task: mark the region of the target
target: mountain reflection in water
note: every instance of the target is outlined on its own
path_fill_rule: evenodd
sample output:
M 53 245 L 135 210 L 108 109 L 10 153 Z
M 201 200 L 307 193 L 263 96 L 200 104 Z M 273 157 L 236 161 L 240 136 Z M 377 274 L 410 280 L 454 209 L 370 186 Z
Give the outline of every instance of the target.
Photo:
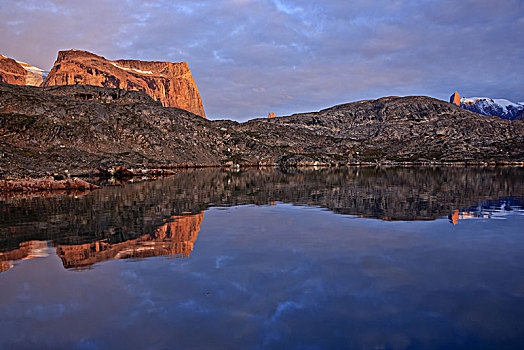
M 84 268 L 105 260 L 162 256 L 190 256 L 206 209 L 213 206 L 230 206 L 242 204 L 271 205 L 274 201 L 327 208 L 336 213 L 388 220 L 431 220 L 447 216 L 452 224 L 468 218 L 488 218 L 507 211 L 522 208 L 522 197 L 510 197 L 524 193 L 523 170 L 519 168 L 490 168 L 486 169 L 464 168 L 351 168 L 346 169 L 302 170 L 284 171 L 277 169 L 251 169 L 234 172 L 218 169 L 183 171 L 172 177 L 156 181 L 131 184 L 121 187 L 108 187 L 83 195 L 29 198 L 19 197 L 5 198 L 0 201 L 0 271 L 5 271 L 12 265 L 8 262 L 39 256 L 38 250 L 48 243 L 54 247 L 65 268 Z
M 461 221 L 471 219 L 502 219 L 507 215 L 513 213 L 524 215 L 524 211 L 522 205 L 522 201 L 512 198 L 506 198 L 495 201 L 486 201 L 479 205 L 462 210 L 456 210 L 450 215 L 448 217 L 450 221 L 453 225 L 457 225 Z
M 158 256 L 188 257 L 194 246 L 203 218 L 203 213 L 187 216 L 173 216 L 170 221 L 159 227 L 151 234 L 147 234 L 137 238 L 117 243 L 109 243 L 105 240 L 101 240 L 90 243 L 71 245 L 56 245 L 56 254 L 62 261 L 64 267 L 79 269 L 86 268 L 96 263 L 107 260 L 118 259 L 143 258 Z M 20 243 L 20 248 L 0 253 L 0 273 L 12 267 L 9 261 L 23 260 L 38 257 L 48 256 L 41 253 L 48 246 L 46 241 L 29 241 Z
M 14 197 L 0 199 L 0 280 L 0 349 L 410 349 L 524 349 L 524 252 L 523 169 L 519 168 L 410 168 L 394 169 L 357 168 L 314 170 L 247 169 L 236 172 L 218 169 L 183 171 L 170 178 L 101 189 L 85 194 L 73 193 L 50 197 Z

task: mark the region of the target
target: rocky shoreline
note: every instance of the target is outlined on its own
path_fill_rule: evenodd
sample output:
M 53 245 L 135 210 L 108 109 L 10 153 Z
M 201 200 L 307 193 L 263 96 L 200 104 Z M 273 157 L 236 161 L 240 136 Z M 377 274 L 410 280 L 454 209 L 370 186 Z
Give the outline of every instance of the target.
M 230 164 L 226 165 L 206 165 L 194 166 L 182 165 L 174 166 L 168 169 L 128 169 L 122 166 L 106 169 L 97 169 L 70 177 L 68 173 L 50 175 L 36 178 L 11 176 L 0 180 L 0 194 L 11 193 L 17 193 L 25 195 L 44 193 L 51 194 L 55 192 L 59 194 L 81 191 L 85 194 L 105 186 L 92 183 L 104 180 L 105 184 L 120 185 L 130 182 L 154 180 L 175 175 L 182 169 L 220 168 L 235 171 L 250 168 L 283 168 L 277 165 Z M 524 162 L 505 162 L 501 161 L 495 162 L 466 162 L 462 161 L 450 162 L 360 162 L 343 164 L 315 163 L 294 164 L 291 168 L 302 169 L 341 168 L 356 168 L 360 167 L 367 168 L 373 167 L 380 168 L 407 167 L 434 168 L 467 167 L 473 168 L 478 167 L 486 168 L 503 167 L 524 167 Z M 90 179 L 97 179 L 95 182 Z
M 89 190 L 99 189 L 100 187 L 78 178 L 74 178 L 61 180 L 56 180 L 50 176 L 45 178 L 30 178 L 20 179 L 0 180 L 0 191 L 9 192 L 26 192 L 49 191 Z

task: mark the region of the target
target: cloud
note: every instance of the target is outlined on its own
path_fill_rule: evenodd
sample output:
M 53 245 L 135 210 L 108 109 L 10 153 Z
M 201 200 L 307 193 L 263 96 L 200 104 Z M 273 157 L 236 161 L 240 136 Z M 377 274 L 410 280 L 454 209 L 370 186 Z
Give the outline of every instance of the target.
M 331 0 L 320 2 L 304 2 L 296 0 L 225 0 L 169 1 L 109 0 L 91 1 L 69 0 L 0 0 L 0 53 L 49 69 L 59 49 L 77 48 L 89 50 L 111 59 L 128 58 L 147 60 L 188 61 L 202 96 L 207 115 L 212 118 L 230 118 L 241 120 L 264 115 L 270 110 L 279 115 L 316 110 L 340 103 L 389 95 L 429 95 L 445 100 L 454 89 L 467 96 L 483 95 L 519 101 L 524 100 L 522 93 L 524 47 L 519 43 L 524 35 L 524 4 L 518 0 L 493 1 L 483 0 L 468 0 L 460 2 L 428 0 L 417 2 L 382 0 L 372 2 L 361 0 L 346 2 Z

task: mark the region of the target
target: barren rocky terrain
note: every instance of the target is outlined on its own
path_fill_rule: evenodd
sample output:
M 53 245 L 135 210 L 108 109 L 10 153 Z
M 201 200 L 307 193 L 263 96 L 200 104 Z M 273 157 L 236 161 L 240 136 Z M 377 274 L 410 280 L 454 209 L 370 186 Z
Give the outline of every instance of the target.
M 182 109 L 165 107 L 144 93 L 92 86 L 58 86 L 41 88 L 0 84 L 0 178 L 29 176 L 36 177 L 65 172 L 69 174 L 88 174 L 101 167 L 106 169 L 120 165 L 133 169 L 208 166 L 255 165 L 284 166 L 317 165 L 343 165 L 363 163 L 450 162 L 524 162 L 524 121 L 511 121 L 477 114 L 460 108 L 449 103 L 426 97 L 392 97 L 340 105 L 318 112 L 266 119 L 256 119 L 243 123 L 225 120 L 211 121 Z

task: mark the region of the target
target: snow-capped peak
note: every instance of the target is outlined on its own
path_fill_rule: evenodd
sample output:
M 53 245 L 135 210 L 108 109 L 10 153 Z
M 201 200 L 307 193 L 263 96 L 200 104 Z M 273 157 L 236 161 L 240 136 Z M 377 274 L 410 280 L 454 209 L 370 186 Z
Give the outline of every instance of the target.
M 504 99 L 494 99 L 487 97 L 471 97 L 469 98 L 465 97 L 461 99 L 461 107 L 472 111 L 478 113 L 486 115 L 494 115 L 506 119 L 521 119 L 524 111 L 524 103 L 517 103 Z

